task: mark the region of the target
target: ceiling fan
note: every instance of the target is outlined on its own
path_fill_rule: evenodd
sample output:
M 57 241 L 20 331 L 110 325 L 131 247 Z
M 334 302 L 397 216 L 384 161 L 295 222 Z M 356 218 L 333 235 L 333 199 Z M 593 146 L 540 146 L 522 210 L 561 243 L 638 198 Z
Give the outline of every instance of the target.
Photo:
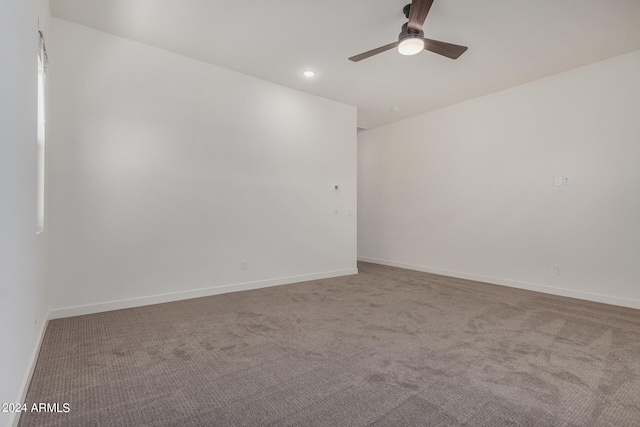
M 411 4 L 408 4 L 404 7 L 403 12 L 409 21 L 402 26 L 402 29 L 398 37 L 398 41 L 348 58 L 353 62 L 357 62 L 375 55 L 397 47 L 400 54 L 405 55 L 415 55 L 423 50 L 427 50 L 455 60 L 469 48 L 462 46 L 425 38 L 422 28 L 434 0 L 413 0 Z

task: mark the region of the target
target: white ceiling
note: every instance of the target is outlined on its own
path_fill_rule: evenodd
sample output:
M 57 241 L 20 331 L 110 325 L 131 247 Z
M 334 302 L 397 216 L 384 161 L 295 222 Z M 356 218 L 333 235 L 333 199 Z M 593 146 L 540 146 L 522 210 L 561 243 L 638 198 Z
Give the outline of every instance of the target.
M 640 0 L 435 0 L 424 27 L 425 37 L 468 46 L 469 50 L 456 61 L 428 52 L 411 57 L 404 57 L 391 50 L 358 63 L 348 62 L 347 57 L 396 41 L 405 18 L 401 10 L 408 0 L 50 0 L 53 16 L 208 62 L 262 79 L 358 107 L 358 126 L 371 128 L 615 56 L 640 49 Z M 306 69 L 317 71 L 315 79 L 304 78 L 301 73 Z M 401 111 L 391 112 L 393 106 L 399 106 Z

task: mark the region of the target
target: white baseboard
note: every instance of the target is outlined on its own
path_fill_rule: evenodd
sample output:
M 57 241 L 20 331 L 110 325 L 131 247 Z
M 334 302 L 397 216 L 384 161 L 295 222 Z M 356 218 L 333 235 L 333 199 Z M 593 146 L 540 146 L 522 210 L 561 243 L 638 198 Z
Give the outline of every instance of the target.
M 392 261 L 378 259 L 358 256 L 359 261 L 430 273 L 487 283 L 561 296 L 614 305 L 631 308 L 640 309 L 640 301 L 636 300 L 604 295 L 573 290 L 506 279 L 479 275 L 468 273 L 447 270 L 429 266 L 421 266 Z
M 113 301 L 89 305 L 78 306 L 54 309 L 50 310 L 49 319 L 55 319 L 83 315 L 142 306 L 176 301 L 221 294 L 289 284 L 314 280 L 318 280 L 349 275 L 357 274 L 358 270 L 355 268 L 305 275 L 295 276 L 220 286 L 187 291 L 163 294 L 144 297 Z
M 41 323 L 41 327 L 39 332 L 39 336 L 29 361 L 28 365 L 28 369 L 23 380 L 16 402 L 24 403 L 26 398 L 27 393 L 34 373 L 40 350 L 47 326 L 51 314 L 48 312 Z M 20 417 L 21 412 L 15 412 L 11 414 L 8 426 L 13 427 L 17 427 Z

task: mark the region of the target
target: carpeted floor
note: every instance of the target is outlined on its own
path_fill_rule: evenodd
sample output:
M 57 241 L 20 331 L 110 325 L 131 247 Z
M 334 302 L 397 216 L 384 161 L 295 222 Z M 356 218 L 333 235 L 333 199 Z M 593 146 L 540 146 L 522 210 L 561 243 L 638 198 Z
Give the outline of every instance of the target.
M 640 426 L 640 311 L 370 264 L 360 263 L 358 275 L 50 321 L 26 402 L 36 402 L 68 404 L 69 412 L 27 412 L 22 415 L 19 426 L 364 426 Z

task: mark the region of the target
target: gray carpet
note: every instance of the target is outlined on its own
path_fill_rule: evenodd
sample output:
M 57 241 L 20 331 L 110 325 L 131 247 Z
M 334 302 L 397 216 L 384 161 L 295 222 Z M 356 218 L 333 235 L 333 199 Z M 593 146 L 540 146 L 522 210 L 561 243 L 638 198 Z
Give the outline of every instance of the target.
M 26 402 L 69 403 L 69 413 L 27 412 L 21 416 L 20 426 L 357 426 L 640 426 L 640 311 L 370 264 L 360 263 L 358 275 L 50 321 Z

